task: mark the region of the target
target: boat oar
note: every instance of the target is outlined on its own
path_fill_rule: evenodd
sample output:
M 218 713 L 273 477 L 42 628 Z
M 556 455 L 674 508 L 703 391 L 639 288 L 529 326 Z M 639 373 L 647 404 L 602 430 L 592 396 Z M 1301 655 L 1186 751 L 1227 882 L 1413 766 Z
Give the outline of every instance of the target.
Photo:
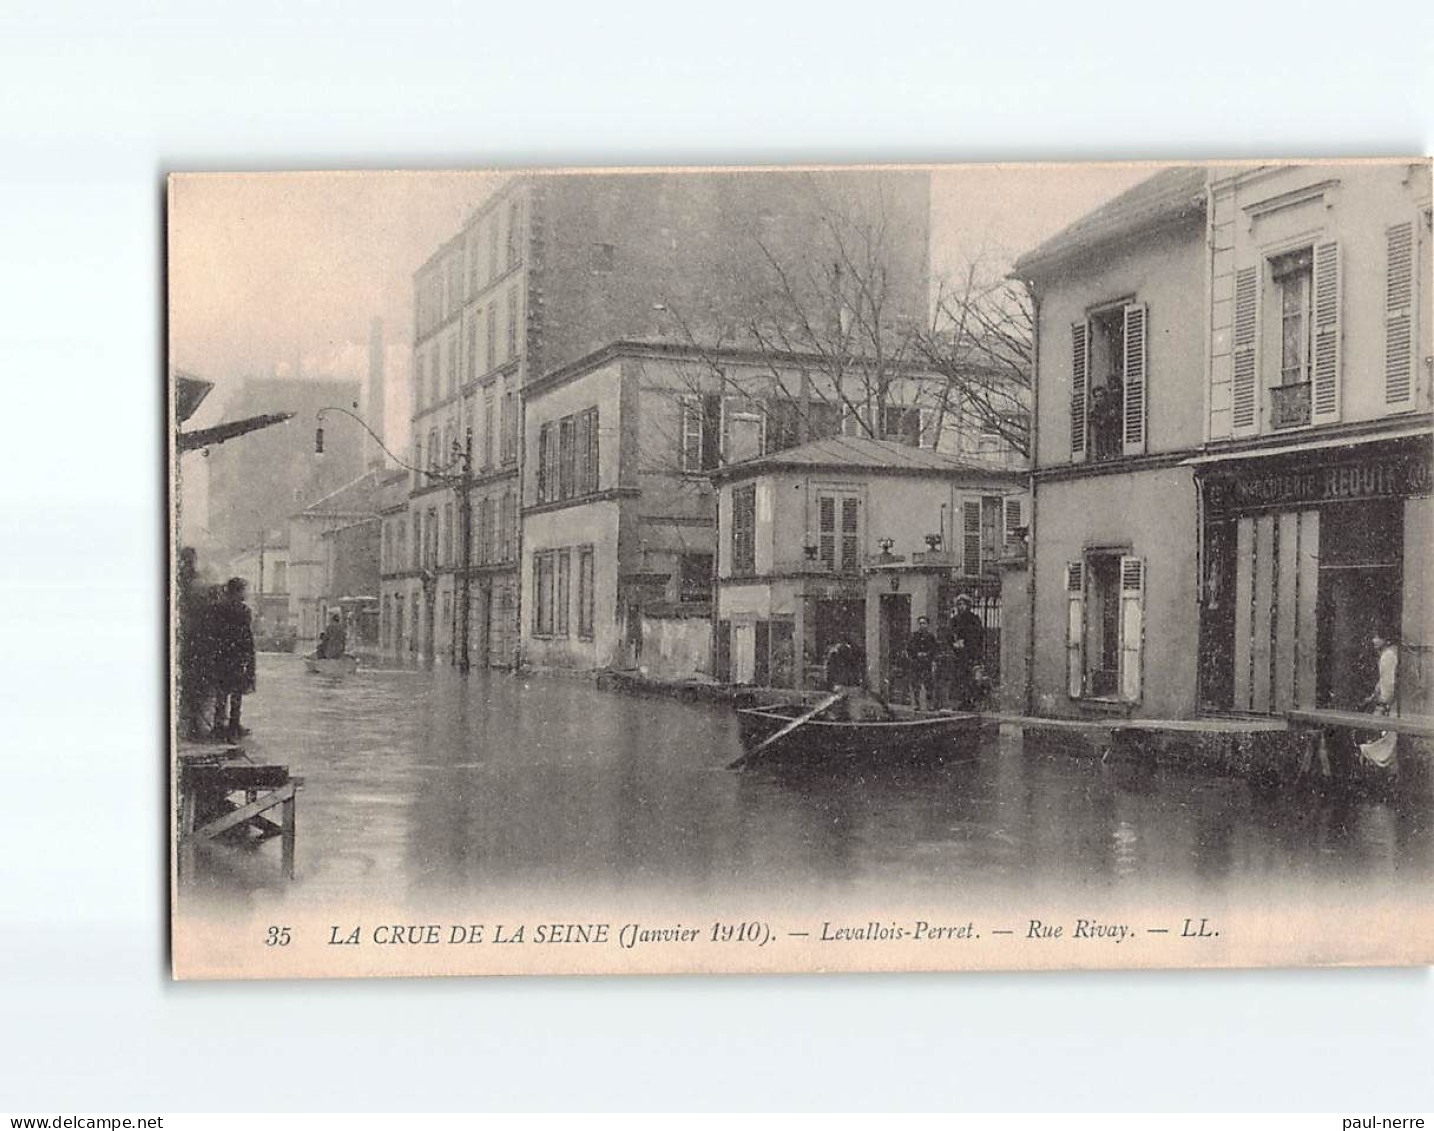
M 827 696 L 811 709 L 765 739 L 755 747 L 730 763 L 727 768 L 732 769 L 741 768 L 778 740 L 789 734 L 843 698 L 845 692 L 837 692 Z

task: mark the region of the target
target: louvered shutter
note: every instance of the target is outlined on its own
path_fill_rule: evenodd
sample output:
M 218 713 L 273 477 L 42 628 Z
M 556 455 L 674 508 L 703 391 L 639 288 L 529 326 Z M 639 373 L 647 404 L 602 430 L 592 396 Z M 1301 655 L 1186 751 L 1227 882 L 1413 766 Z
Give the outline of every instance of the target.
M 1128 702 L 1137 702 L 1141 698 L 1142 688 L 1143 641 L 1144 574 L 1143 558 L 1123 556 L 1120 563 L 1120 685 L 1121 697 Z
M 548 501 L 550 488 L 549 471 L 549 451 L 551 440 L 551 423 L 544 423 L 540 426 L 538 435 L 537 482 L 537 498 L 540 503 Z
M 1146 451 L 1147 351 L 1147 312 L 1145 304 L 1129 304 L 1124 309 L 1124 381 L 1123 412 L 1124 418 L 1123 455 L 1141 455 Z
M 1021 529 L 1023 525 L 1022 499 L 1018 496 L 1012 496 L 1004 499 L 1004 533 L 1007 552 L 1013 554 L 1018 552 L 1021 546 Z
M 600 487 L 600 416 L 598 408 L 588 410 L 588 476 L 587 491 L 596 492 Z
M 841 568 L 843 572 L 857 572 L 860 568 L 859 515 L 859 500 L 855 497 L 844 497 L 841 501 Z
M 1085 459 L 1087 440 L 1088 357 L 1088 325 L 1084 322 L 1072 324 L 1072 360 L 1070 426 L 1071 432 L 1071 462 L 1079 462 Z
M 829 570 L 835 571 L 837 567 L 836 556 L 836 501 L 833 496 L 825 495 L 819 497 L 819 529 L 818 534 L 819 558 Z
M 1072 698 L 1083 697 L 1085 669 L 1084 646 L 1085 565 L 1083 561 L 1067 562 L 1066 583 L 1068 606 L 1067 637 L 1068 695 Z
M 1414 231 L 1412 223 L 1407 222 L 1386 228 L 1386 274 L 1384 383 L 1386 408 L 1396 411 L 1411 407 L 1413 402 L 1414 326 L 1413 308 L 1414 280 Z
M 681 415 L 680 444 L 680 465 L 682 471 L 692 473 L 700 471 L 702 466 L 702 413 L 700 404 L 696 398 L 688 397 L 682 399 L 680 407 Z
M 979 499 L 964 499 L 962 503 L 962 572 L 969 577 L 978 576 L 981 572 L 981 504 Z
M 1234 305 L 1232 390 L 1232 433 L 1236 436 L 1254 435 L 1258 430 L 1258 307 L 1260 268 L 1251 265 L 1236 272 Z
M 1315 246 L 1313 270 L 1314 297 L 1313 373 L 1312 380 L 1312 420 L 1317 424 L 1337 422 L 1340 418 L 1340 301 L 1339 256 L 1337 243 L 1331 242 Z

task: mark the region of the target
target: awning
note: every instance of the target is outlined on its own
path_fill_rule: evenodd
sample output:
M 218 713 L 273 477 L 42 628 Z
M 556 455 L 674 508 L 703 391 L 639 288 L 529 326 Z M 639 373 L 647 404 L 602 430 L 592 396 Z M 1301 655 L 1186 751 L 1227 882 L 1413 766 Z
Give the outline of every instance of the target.
M 1310 451 L 1355 447 L 1422 436 L 1434 439 L 1434 426 L 1426 423 L 1355 437 L 1335 437 L 1292 443 L 1271 447 L 1262 447 L 1220 452 L 1189 458 L 1180 465 L 1197 467 L 1213 464 L 1269 458 Z

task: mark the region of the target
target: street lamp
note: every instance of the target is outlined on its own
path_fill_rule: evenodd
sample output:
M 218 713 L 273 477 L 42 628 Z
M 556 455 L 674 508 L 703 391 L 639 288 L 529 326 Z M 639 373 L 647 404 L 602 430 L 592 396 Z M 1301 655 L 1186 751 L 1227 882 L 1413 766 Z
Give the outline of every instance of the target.
M 444 484 L 459 492 L 459 509 L 462 550 L 462 566 L 459 582 L 460 589 L 459 610 L 459 637 L 456 662 L 460 672 L 466 675 L 470 670 L 470 652 L 469 648 L 472 556 L 471 507 L 472 469 L 471 450 L 454 438 L 449 462 L 442 467 L 419 468 L 398 457 L 388 449 L 381 438 L 355 413 L 340 407 L 324 407 L 316 412 L 316 421 L 321 421 L 325 413 L 335 412 L 353 419 L 364 429 L 386 455 L 402 468 L 427 477 L 432 481 Z M 324 448 L 324 429 L 320 423 L 315 432 L 315 455 L 322 455 Z

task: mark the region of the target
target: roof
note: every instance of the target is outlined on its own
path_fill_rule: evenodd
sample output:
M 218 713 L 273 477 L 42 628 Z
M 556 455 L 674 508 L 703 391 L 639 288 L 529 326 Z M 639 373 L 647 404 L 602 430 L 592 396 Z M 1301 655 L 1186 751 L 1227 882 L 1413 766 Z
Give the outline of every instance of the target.
M 993 468 L 946 454 L 893 441 L 851 436 L 837 436 L 811 442 L 789 449 L 725 466 L 711 473 L 714 479 L 741 479 L 780 470 L 827 469 L 918 476 L 963 477 L 1022 482 L 1024 473 Z
M 370 469 L 355 479 L 315 501 L 298 513 L 307 516 L 346 515 L 362 515 L 377 514 L 380 504 L 380 490 L 385 484 L 390 473 L 385 469 Z
M 1014 274 L 1021 277 L 1039 276 L 1066 259 L 1104 244 L 1136 235 L 1181 219 L 1205 215 L 1207 169 L 1199 164 L 1169 167 L 1138 183 L 1072 223 L 1018 259 L 1014 266 Z

